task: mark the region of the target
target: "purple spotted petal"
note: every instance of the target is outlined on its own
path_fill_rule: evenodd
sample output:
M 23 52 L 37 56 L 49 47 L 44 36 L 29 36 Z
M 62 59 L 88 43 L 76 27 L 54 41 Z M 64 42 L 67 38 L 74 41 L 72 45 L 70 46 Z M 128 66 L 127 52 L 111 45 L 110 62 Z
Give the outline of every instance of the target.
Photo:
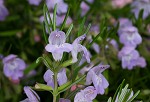
M 66 69 L 64 68 L 62 69 L 61 69 L 57 76 L 58 83 L 59 85 L 60 86 L 66 83 L 67 82 Z
M 96 98 L 97 94 L 97 93 L 96 89 L 92 86 L 89 86 L 87 87 L 83 90 L 80 91 L 83 92 L 85 98 L 89 100 L 92 100 Z
M 49 37 L 49 43 L 53 45 L 60 45 L 64 43 L 65 43 L 66 39 L 65 33 L 61 31 L 55 31 L 51 32 L 51 33 Z
M 97 96 L 97 92 L 93 86 L 88 86 L 88 87 L 83 90 L 82 90 L 76 94 L 75 99 L 74 97 L 74 102 L 92 102 L 93 99 Z
M 85 39 L 86 35 L 85 34 L 79 37 L 74 40 L 73 44 L 78 44 Z
M 28 98 L 29 102 L 39 102 L 40 100 L 40 98 L 35 91 L 33 91 L 30 87 L 26 86 L 25 85 L 24 90 Z
M 109 68 L 111 66 L 109 65 L 104 65 L 100 64 L 96 66 L 91 69 L 92 70 L 98 74 L 103 72 L 105 70 Z
M 87 49 L 85 49 L 87 48 L 81 45 L 82 50 L 84 54 L 84 56 L 86 59 L 89 64 L 90 62 L 90 55 Z

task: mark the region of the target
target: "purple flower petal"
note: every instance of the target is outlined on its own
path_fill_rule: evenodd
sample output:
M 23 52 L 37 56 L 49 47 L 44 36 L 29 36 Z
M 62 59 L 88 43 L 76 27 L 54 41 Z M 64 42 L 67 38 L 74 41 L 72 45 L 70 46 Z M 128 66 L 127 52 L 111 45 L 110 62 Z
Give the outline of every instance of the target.
M 0 21 L 4 21 L 6 17 L 6 15 L 7 17 L 9 13 L 6 7 L 2 4 L 0 4 Z
M 50 69 L 46 71 L 43 77 L 45 82 L 47 82 L 47 85 L 52 86 L 50 87 L 54 88 L 54 83 L 53 76 L 54 74 Z
M 62 69 L 61 69 L 57 76 L 58 83 L 59 85 L 60 86 L 66 83 L 67 82 L 66 69 L 64 68 Z
M 61 31 L 55 31 L 51 32 L 51 33 L 49 37 L 49 43 L 53 45 L 60 45 L 64 43 L 65 43 L 66 39 L 65 33 Z
M 30 87 L 26 86 L 25 85 L 24 90 L 29 100 L 29 102 L 39 102 L 40 100 L 40 98 L 35 91 L 33 91 Z

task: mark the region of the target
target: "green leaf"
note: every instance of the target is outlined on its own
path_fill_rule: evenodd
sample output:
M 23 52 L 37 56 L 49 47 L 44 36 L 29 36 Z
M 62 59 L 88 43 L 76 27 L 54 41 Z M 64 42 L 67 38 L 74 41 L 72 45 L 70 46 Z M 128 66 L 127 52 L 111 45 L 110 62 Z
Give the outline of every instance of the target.
M 54 7 L 53 20 L 53 29 L 55 32 L 56 28 L 56 15 L 57 9 L 57 5 L 56 3 Z
M 70 81 L 66 83 L 59 87 L 58 88 L 58 94 L 60 94 L 60 93 L 65 91 L 70 88 L 72 88 L 70 87 L 76 84 L 82 80 L 87 76 L 85 75 L 83 75 L 83 76 L 79 78 L 72 83 L 72 81 Z
M 8 31 L 0 32 L 0 36 L 5 37 L 9 36 L 13 36 L 17 34 L 16 33 L 20 32 L 22 30 L 11 30 L 13 31 L 10 30 Z
M 123 84 L 124 86 L 125 79 L 124 79 L 117 89 L 112 100 L 112 102 L 114 102 L 116 98 L 118 93 L 119 93 L 119 96 L 122 90 Z
M 45 23 L 43 21 L 43 34 L 46 44 L 48 44 L 48 38 L 46 32 Z
M 39 64 L 39 63 L 34 62 L 28 66 L 24 71 L 25 76 L 26 75 L 31 71 L 36 68 Z
M 134 94 L 135 95 L 131 97 L 127 102 L 132 102 L 134 98 L 136 98 L 140 92 L 140 90 L 138 91 Z
M 40 63 L 38 62 L 43 61 L 43 63 L 44 63 L 46 67 L 51 69 L 51 71 L 53 71 L 53 67 L 51 61 L 50 61 L 46 58 L 42 57 L 38 57 L 38 60 L 37 58 L 36 63 Z
M 48 32 L 49 33 L 50 33 L 50 29 L 51 25 L 49 23 L 48 19 L 47 14 L 49 14 L 47 10 L 47 8 L 46 3 L 43 7 L 44 16 L 45 28 L 47 28 Z
M 84 28 L 84 26 L 86 18 L 84 17 L 80 26 L 79 25 L 78 36 L 80 36 L 81 35 Z
M 66 23 L 67 19 L 69 15 L 70 8 L 69 7 L 65 16 L 65 18 L 61 26 L 60 30 L 64 30 L 63 29 Z
M 123 101 L 121 102 L 127 102 L 127 101 L 129 98 L 132 92 L 132 89 L 128 89 L 128 90 L 125 96 Z
M 73 25 L 72 23 L 66 33 L 66 38 L 69 36 L 71 31 L 72 31 Z
M 125 86 L 126 87 L 121 90 L 121 94 L 119 95 L 118 96 L 118 100 L 119 102 L 123 102 L 124 98 L 128 91 L 128 89 L 127 89 L 129 85 L 128 84 Z
M 112 102 L 112 97 L 110 97 L 107 102 Z
M 87 34 L 89 32 L 91 25 L 90 23 L 86 29 L 84 34 Z
M 48 91 L 52 92 L 53 90 L 54 89 L 50 86 L 44 84 L 36 83 L 35 85 L 35 89 Z

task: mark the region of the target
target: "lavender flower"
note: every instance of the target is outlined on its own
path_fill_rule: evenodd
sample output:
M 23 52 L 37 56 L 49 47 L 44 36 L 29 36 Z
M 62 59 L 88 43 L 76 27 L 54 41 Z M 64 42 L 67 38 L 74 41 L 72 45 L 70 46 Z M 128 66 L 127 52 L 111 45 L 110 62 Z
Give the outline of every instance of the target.
M 90 62 L 90 55 L 87 49 L 85 48 L 87 47 L 85 47 L 80 44 L 79 43 L 83 40 L 85 39 L 86 35 L 83 35 L 75 39 L 73 43 L 72 44 L 73 48 L 71 52 L 72 53 L 73 61 L 72 60 L 73 63 L 77 62 L 77 56 L 78 52 L 79 52 L 83 51 L 84 55 L 84 56 L 89 64 Z
M 65 13 L 67 12 L 68 6 L 63 0 L 46 0 L 46 3 L 49 9 L 54 9 L 55 4 L 57 3 L 57 12 L 58 14 Z
M 20 79 L 23 75 L 23 72 L 26 67 L 26 65 L 24 61 L 21 59 L 16 57 L 18 56 L 12 54 L 10 55 L 9 55 L 3 59 L 4 68 L 3 69 L 5 75 L 13 80 L 19 80 L 19 77 Z
M 66 83 L 67 82 L 66 69 L 64 68 L 62 69 L 61 69 L 57 75 L 57 79 L 59 86 L 60 86 Z M 51 70 L 47 70 L 44 75 L 43 77 L 44 77 L 45 82 L 47 82 L 47 85 L 52 86 L 50 87 L 54 88 L 54 79 L 53 78 L 54 74 Z
M 40 4 L 41 0 L 28 0 L 29 4 L 37 6 Z
M 119 21 L 119 25 L 120 25 L 118 30 L 118 34 L 121 35 L 123 31 L 121 30 L 124 29 L 126 27 L 128 27 L 133 26 L 131 21 L 129 19 L 125 18 L 120 18 Z
M 51 52 L 53 57 L 55 60 L 56 61 L 58 61 L 62 59 L 63 53 L 64 52 L 70 52 L 72 49 L 72 45 L 68 43 L 65 43 L 66 39 L 65 33 L 62 31 L 55 31 L 51 32 L 51 33 L 49 37 L 49 44 L 47 44 L 45 48 L 47 50 L 45 51 Z
M 93 83 L 95 88 L 96 88 L 98 94 L 104 94 L 104 89 L 108 87 L 109 85 L 108 81 L 107 81 L 103 75 L 101 74 L 105 69 L 109 68 L 109 65 L 103 65 L 99 64 L 99 65 L 94 67 L 90 70 L 89 71 L 87 74 L 86 81 L 86 85 L 89 85 Z
M 35 91 L 33 91 L 30 87 L 26 86 L 25 85 L 24 90 L 28 98 L 27 98 L 24 100 L 19 102 L 40 102 L 40 98 Z
M 88 12 L 90 8 L 89 5 L 88 5 L 84 2 L 82 2 L 80 6 L 82 11 L 81 14 L 81 16 L 83 16 Z
M 139 13 L 141 9 L 144 9 L 143 16 L 143 18 L 145 18 L 149 16 L 150 14 L 150 0 L 136 0 L 131 4 L 133 5 L 131 5 L 133 9 L 132 11 L 135 15 L 137 19 L 139 14 Z
M 126 46 L 131 46 L 135 47 L 142 42 L 142 39 L 139 33 L 138 32 L 137 28 L 133 27 L 134 26 L 130 26 L 128 27 L 124 27 L 122 30 L 122 34 L 120 34 L 120 38 L 119 38 L 121 43 L 125 45 Z
M 128 68 L 129 70 L 133 69 L 134 65 L 135 66 L 145 67 L 146 65 L 145 59 L 141 57 L 140 56 L 138 52 L 139 51 L 136 51 L 134 47 L 128 47 L 130 46 L 126 47 L 128 46 L 125 47 L 124 46 L 118 54 L 119 59 L 122 61 L 122 65 L 123 69 Z
M 68 99 L 61 98 L 60 97 L 59 102 L 72 102 Z
M 8 13 L 9 14 L 7 9 L 4 5 L 4 1 L 2 0 L 0 0 L 0 21 L 4 21 L 6 17 L 7 15 L 8 17 Z
M 88 87 L 83 90 L 82 90 L 76 94 L 75 99 L 74 97 L 74 102 L 92 102 L 92 100 L 96 98 L 97 94 L 97 92 L 93 86 L 88 86 Z

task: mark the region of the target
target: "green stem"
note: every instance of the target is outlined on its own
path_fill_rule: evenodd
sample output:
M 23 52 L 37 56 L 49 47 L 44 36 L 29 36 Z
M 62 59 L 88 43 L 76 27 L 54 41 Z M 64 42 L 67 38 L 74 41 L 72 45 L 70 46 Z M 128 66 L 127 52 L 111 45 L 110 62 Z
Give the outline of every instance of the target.
M 53 98 L 53 102 L 57 102 L 57 90 L 58 86 L 57 79 L 57 73 L 55 71 L 54 76 L 54 89 Z

